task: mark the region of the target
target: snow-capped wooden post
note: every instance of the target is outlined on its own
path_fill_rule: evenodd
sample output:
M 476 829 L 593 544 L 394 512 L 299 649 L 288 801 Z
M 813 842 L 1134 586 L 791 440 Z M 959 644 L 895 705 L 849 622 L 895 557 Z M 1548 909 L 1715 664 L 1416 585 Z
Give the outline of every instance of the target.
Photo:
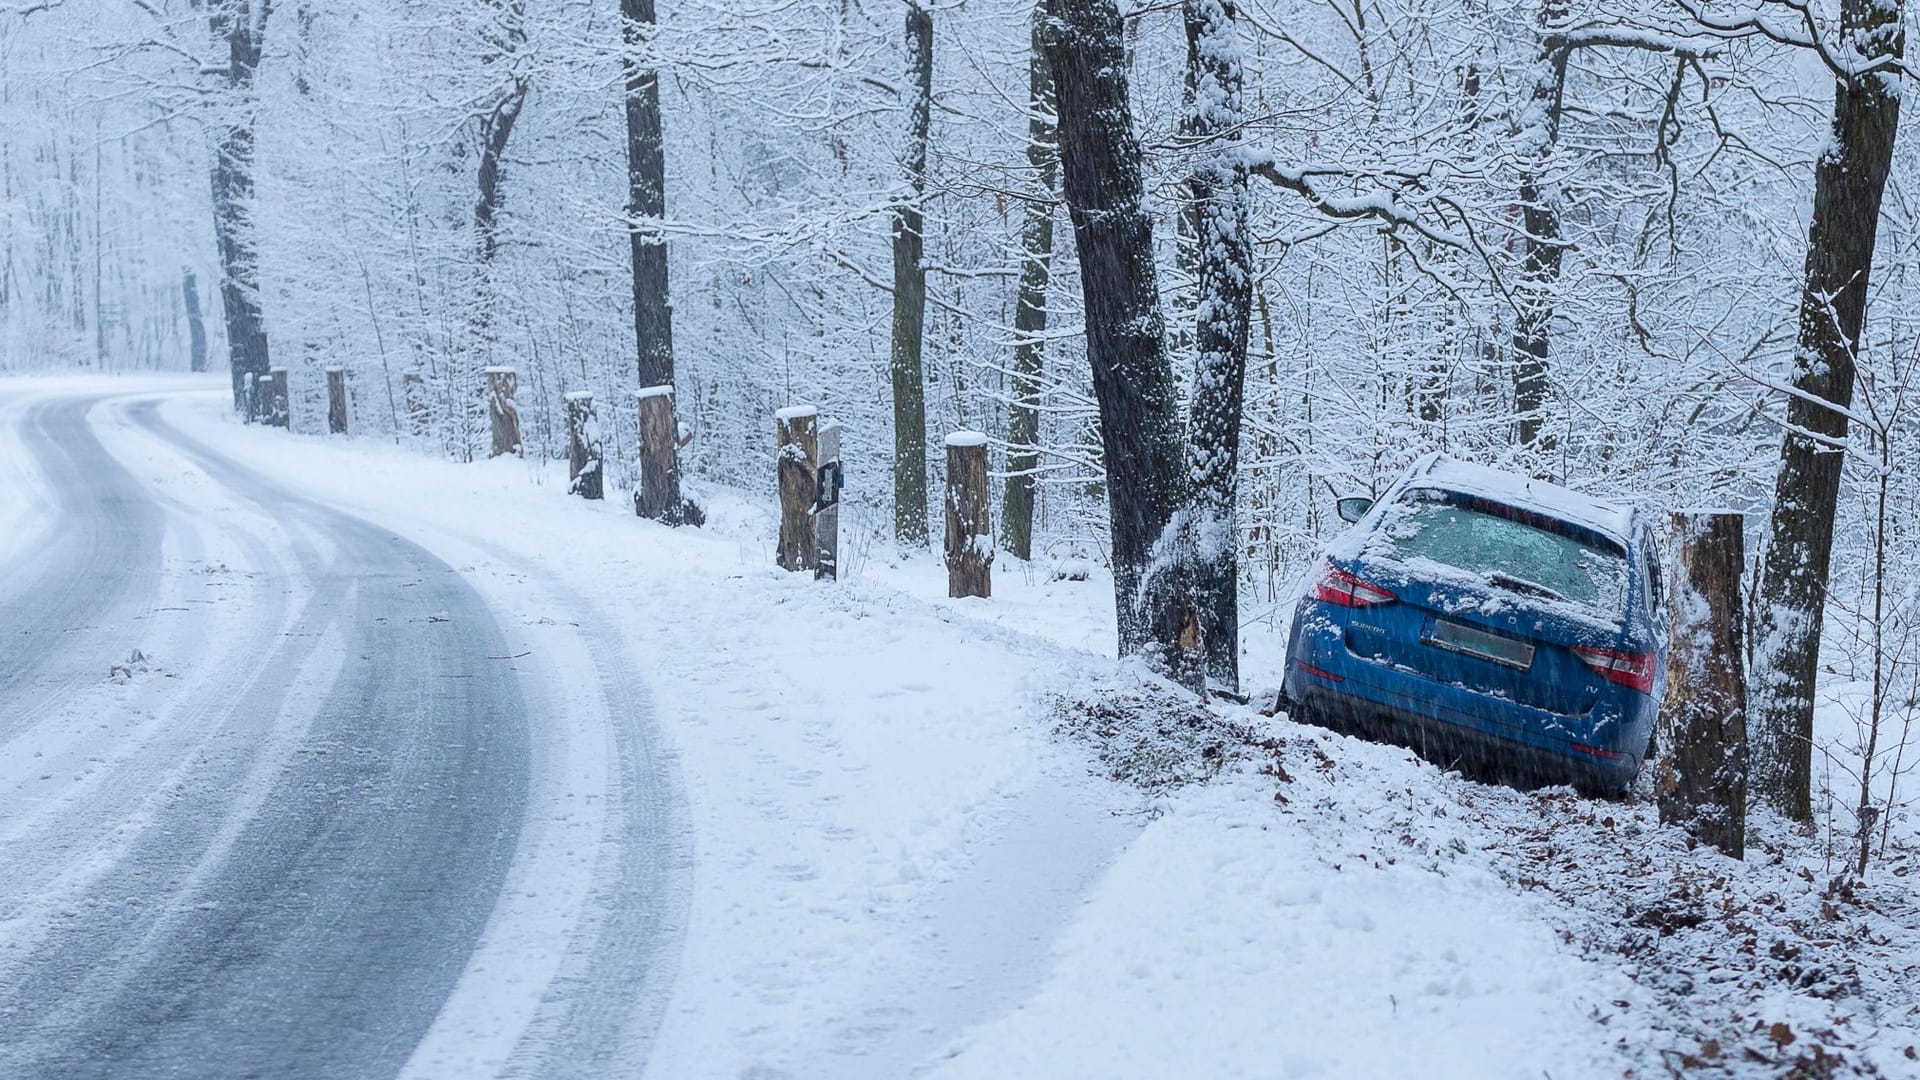
M 639 485 L 635 492 L 635 511 L 639 516 L 678 525 L 681 517 L 677 456 L 677 436 L 672 385 L 642 387 L 638 392 Z
M 570 493 L 592 500 L 603 499 L 603 462 L 601 438 L 594 409 L 592 391 L 576 390 L 565 394 L 569 453 Z
M 259 382 L 262 405 L 263 422 L 268 425 L 290 430 L 289 378 L 287 369 L 277 368 L 270 370 Z
M 816 496 L 818 451 L 817 434 L 817 408 L 811 405 L 795 405 L 776 411 L 777 475 L 781 507 L 780 537 L 776 555 L 778 565 L 790 571 L 813 569 L 817 560 L 812 511 Z
M 1661 711 L 1664 758 L 1657 771 L 1659 815 L 1663 823 L 1680 825 L 1697 839 L 1714 845 L 1733 858 L 1743 858 L 1748 771 L 1746 694 L 1741 576 L 1744 563 L 1743 517 L 1736 512 L 1681 512 L 1673 515 L 1677 571 L 1672 590 L 1668 686 Z
M 346 378 L 345 368 L 340 367 L 330 367 L 325 370 L 328 396 L 328 429 L 330 434 L 344 435 L 348 433 L 348 420 Z
M 517 370 L 507 366 L 493 366 L 485 369 L 488 391 L 491 438 L 490 457 L 522 453 L 520 419 L 517 404 Z
M 949 574 L 949 597 L 991 597 L 991 565 L 995 555 L 989 511 L 990 493 L 987 454 L 987 436 L 980 432 L 960 431 L 946 435 L 946 506 L 945 559 Z
M 830 424 L 819 430 L 815 494 L 812 510 L 816 549 L 815 580 L 836 580 L 838 575 L 838 531 L 839 497 L 844 483 L 840 455 L 841 427 L 837 424 Z

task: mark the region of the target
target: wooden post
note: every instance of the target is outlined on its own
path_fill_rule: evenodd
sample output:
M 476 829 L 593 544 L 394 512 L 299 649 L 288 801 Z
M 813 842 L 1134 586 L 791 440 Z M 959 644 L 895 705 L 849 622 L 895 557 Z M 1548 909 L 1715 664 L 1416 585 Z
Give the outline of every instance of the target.
M 839 500 L 844 476 L 840 458 L 841 426 L 832 424 L 819 430 L 818 464 L 813 512 L 816 553 L 815 580 L 836 580 L 838 576 L 838 559 L 837 555 Z
M 329 434 L 348 434 L 348 413 L 345 369 L 340 367 L 331 367 L 326 370 L 328 397 L 328 424 Z
M 603 498 L 603 476 L 601 438 L 593 406 L 592 391 L 578 390 L 565 394 L 569 453 L 570 493 L 592 500 Z
M 288 371 L 282 367 L 270 370 L 258 383 L 261 405 L 262 423 L 290 430 L 290 411 L 288 387 Z
M 991 597 L 991 571 L 995 552 L 989 511 L 990 493 L 987 452 L 987 436 L 978 432 L 962 431 L 949 434 L 945 440 L 947 465 L 945 559 L 949 574 L 949 597 Z
M 416 371 L 406 371 L 402 375 L 403 399 L 408 418 L 409 433 L 415 438 L 422 438 L 427 434 L 429 414 L 423 375 Z
M 1667 691 L 1661 710 L 1664 756 L 1658 770 L 1658 809 L 1663 823 L 1680 825 L 1696 838 L 1716 846 L 1733 858 L 1743 858 L 1748 775 L 1747 718 L 1741 576 L 1744 563 L 1743 518 L 1738 513 L 1682 512 L 1673 515 L 1678 570 L 1671 592 L 1671 647 Z
M 781 526 L 776 561 L 784 569 L 795 571 L 815 568 L 817 554 L 811 511 L 815 500 L 817 477 L 817 409 L 810 405 L 797 405 L 778 410 L 776 414 L 777 458 L 777 476 L 781 507 Z
M 486 367 L 491 429 L 491 457 L 522 453 L 519 411 L 517 407 L 517 372 L 513 367 Z
M 638 392 L 639 485 L 635 493 L 635 511 L 639 516 L 676 525 L 684 523 L 679 492 L 677 454 L 678 445 L 672 385 L 641 388 Z

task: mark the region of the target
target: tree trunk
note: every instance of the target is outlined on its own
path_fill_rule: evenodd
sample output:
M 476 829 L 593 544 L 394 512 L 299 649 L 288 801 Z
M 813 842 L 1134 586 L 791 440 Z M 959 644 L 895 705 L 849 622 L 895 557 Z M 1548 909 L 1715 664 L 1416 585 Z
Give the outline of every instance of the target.
M 403 399 L 407 415 L 407 431 L 414 440 L 424 438 L 429 428 L 430 412 L 423 375 L 417 371 L 407 371 L 402 374 Z
M 520 420 L 517 404 L 517 373 L 514 368 L 497 366 L 486 368 L 491 436 L 490 457 L 522 453 L 522 440 Z
M 328 394 L 328 429 L 330 434 L 344 435 L 348 433 L 348 401 L 345 368 L 331 367 L 326 370 L 326 382 Z
M 675 377 L 667 242 L 660 224 L 666 213 L 664 147 L 658 73 L 628 59 L 625 104 L 629 195 L 628 212 L 639 387 L 668 390 L 657 400 L 642 399 L 641 413 L 665 411 L 664 424 L 656 415 L 654 428 L 665 436 L 642 440 L 643 499 L 635 505 L 641 516 L 678 524 L 681 504 L 672 389 Z M 653 32 L 656 16 L 654 0 L 622 0 L 624 39 L 629 50 L 643 48 Z
M 1016 342 L 1009 423 L 1008 476 L 1004 491 L 1001 534 L 1004 548 L 1022 560 L 1031 560 L 1037 478 L 1041 396 L 1053 248 L 1054 216 L 1058 178 L 1058 153 L 1052 73 L 1043 50 L 1039 21 L 1035 20 L 1030 65 L 1029 128 L 1026 159 L 1035 179 L 1031 202 L 1027 203 L 1022 234 L 1023 262 L 1014 320 Z
M 922 353 L 926 295 L 923 208 L 930 123 L 933 26 L 930 13 L 913 1 L 906 10 L 906 37 L 909 53 L 909 128 L 904 155 L 908 193 L 893 209 L 892 236 L 894 282 L 891 363 L 895 440 L 894 481 L 896 540 L 903 546 L 923 547 L 928 543 L 925 412 Z
M 188 324 L 190 351 L 190 370 L 194 372 L 204 372 L 208 370 L 208 355 L 206 328 L 200 301 L 196 276 L 190 269 L 183 272 L 183 288 L 185 311 Z
M 986 436 L 978 432 L 955 432 L 946 437 L 945 560 L 949 575 L 949 597 L 991 597 L 991 573 L 994 554 L 989 508 L 991 491 L 988 470 Z
M 1854 387 L 1855 360 L 1865 313 L 1881 200 L 1890 169 L 1900 107 L 1898 75 L 1875 72 L 1836 80 L 1832 134 L 1818 164 L 1801 305 L 1794 385 L 1799 394 L 1790 396 L 1756 623 L 1756 699 L 1752 729 L 1754 781 L 1760 798 L 1795 820 L 1811 821 L 1813 702 L 1847 425 Z M 1904 53 L 1901 4 L 1842 0 L 1839 52 L 1863 64 Z
M 1187 128 L 1205 155 L 1189 180 L 1198 243 L 1195 372 L 1188 442 L 1194 558 L 1194 599 L 1198 612 L 1208 678 L 1236 692 L 1238 688 L 1238 465 L 1247 350 L 1252 300 L 1252 251 L 1247 231 L 1250 196 L 1247 169 L 1239 154 L 1243 79 L 1231 0 L 1185 0 L 1185 17 L 1195 104 Z
M 490 50 L 483 63 L 507 68 L 504 80 L 479 120 L 477 194 L 473 214 L 477 260 L 480 274 L 471 319 L 474 350 L 483 361 L 490 361 L 493 353 L 493 267 L 499 244 L 499 217 L 505 197 L 502 184 L 507 146 L 531 90 L 530 77 L 515 70 L 514 59 L 525 47 L 526 33 L 522 0 L 483 0 L 494 12 L 496 21 L 482 31 Z
M 1518 445 L 1546 453 L 1552 450 L 1552 435 L 1543 433 L 1543 414 L 1549 390 L 1549 337 L 1564 248 L 1556 196 L 1543 185 L 1542 174 L 1557 143 L 1565 81 L 1566 50 L 1556 30 L 1567 19 L 1567 0 L 1546 0 L 1541 9 L 1539 54 L 1535 61 L 1526 126 L 1519 132 L 1519 153 L 1525 164 L 1518 194 L 1523 226 L 1521 274 L 1516 289 L 1517 310 L 1511 342 Z
M 1139 656 L 1198 691 L 1204 678 L 1198 653 L 1197 613 L 1184 594 L 1180 538 L 1168 535 L 1184 495 L 1175 380 L 1166 348 L 1155 273 L 1152 225 L 1145 210 L 1141 151 L 1132 127 L 1123 18 L 1112 0 L 1049 0 L 1046 50 L 1056 83 L 1064 193 L 1071 215 L 1081 270 L 1088 355 L 1100 417 L 1108 496 L 1120 653 Z
M 1741 580 L 1744 564 L 1743 516 L 1736 513 L 1676 513 L 1673 518 L 1678 554 L 1671 608 L 1672 621 L 1667 694 L 1660 710 L 1666 754 L 1659 771 L 1658 807 L 1662 823 L 1682 826 L 1697 839 L 1714 845 L 1733 858 L 1743 858 L 1748 770 L 1744 627 Z
M 482 121 L 480 136 L 480 160 L 477 174 L 478 192 L 474 213 L 479 259 L 483 265 L 491 264 L 498 249 L 497 221 L 503 202 L 501 182 L 506 148 L 529 91 L 528 80 L 517 76 L 502 92 Z
M 817 438 L 817 410 L 812 406 L 791 406 L 776 412 L 777 477 L 781 508 L 781 523 L 776 559 L 778 565 L 790 572 L 816 568 L 817 549 L 810 512 L 816 499 L 818 447 Z
M 593 394 L 589 391 L 573 391 L 566 394 L 566 416 L 569 452 L 569 492 L 590 500 L 603 499 L 603 465 L 602 442 L 593 403 Z
M 260 305 L 256 238 L 250 209 L 254 188 L 253 170 L 254 142 L 253 115 L 254 75 L 261 58 L 267 5 L 256 14 L 251 0 L 212 0 L 209 17 L 213 39 L 227 48 L 224 121 L 214 127 L 214 159 L 211 180 L 215 233 L 222 271 L 220 290 L 227 331 L 235 408 L 251 417 L 254 409 L 248 393 L 249 377 L 257 380 L 269 371 L 269 348 Z
M 639 485 L 635 495 L 635 509 L 639 516 L 672 524 L 682 524 L 681 502 L 677 472 L 677 429 L 671 386 L 661 385 L 641 389 L 638 398 Z

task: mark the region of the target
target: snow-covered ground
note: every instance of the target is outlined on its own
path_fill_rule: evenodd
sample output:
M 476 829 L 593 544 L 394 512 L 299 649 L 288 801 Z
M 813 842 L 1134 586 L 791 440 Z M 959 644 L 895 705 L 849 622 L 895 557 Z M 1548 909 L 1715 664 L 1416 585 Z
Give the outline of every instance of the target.
M 1761 824 L 1751 859 L 1735 865 L 1656 827 L 1650 807 L 1478 786 L 1385 748 L 1236 709 L 1216 710 L 1196 740 L 1164 739 L 1208 782 L 1143 787 L 1108 778 L 1114 732 L 1075 721 L 1076 702 L 1156 697 L 1151 680 L 1111 660 L 1110 584 L 1053 580 L 1003 559 L 989 600 L 948 601 L 939 562 L 854 536 L 850 579 L 826 584 L 773 568 L 771 493 L 692 487 L 710 512 L 707 528 L 672 530 L 636 519 L 620 493 L 594 505 L 565 495 L 563 464 L 505 459 L 467 466 L 429 460 L 385 442 L 288 434 L 237 425 L 217 384 L 166 383 L 158 419 L 295 492 L 390 530 L 456 568 L 491 610 L 528 702 L 533 749 L 526 818 L 497 905 L 405 1076 L 512 1075 L 547 1027 L 601 1023 L 649 1035 L 616 1058 L 655 1077 L 1554 1077 L 1920 1075 L 1920 920 L 1907 848 L 1859 890 L 1838 890 L 1817 838 Z M 198 464 L 128 418 L 131 398 L 95 407 L 92 424 L 126 468 L 185 507 L 203 506 Z M 623 925 L 622 883 L 650 889 L 633 852 L 672 864 L 647 919 Z M 1279 639 L 1267 630 L 1248 637 L 1249 683 L 1277 683 Z M 15 429 L 0 423 L 0 476 L 9 492 L 29 491 Z M 191 677 L 190 638 L 138 641 L 156 664 Z M 36 500 L 0 493 L 0 537 L 26 534 Z M 0 382 L 0 418 L 26 395 L 103 383 Z M 1149 743 L 1168 733 L 1147 711 L 1118 723 Z M 1853 1072 L 1790 1072 L 1819 1047 Z M 567 999 L 569 982 L 595 987 L 594 1001 Z

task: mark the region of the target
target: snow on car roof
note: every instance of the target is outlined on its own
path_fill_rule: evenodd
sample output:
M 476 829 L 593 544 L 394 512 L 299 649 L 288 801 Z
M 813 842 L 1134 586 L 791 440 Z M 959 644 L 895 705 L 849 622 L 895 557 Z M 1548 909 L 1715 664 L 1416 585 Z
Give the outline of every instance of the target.
M 1632 508 L 1589 496 L 1553 483 L 1436 454 L 1423 464 L 1416 466 L 1408 482 L 1411 487 L 1436 487 L 1462 494 L 1481 496 L 1518 508 L 1537 511 L 1591 529 L 1625 543 L 1632 532 Z

